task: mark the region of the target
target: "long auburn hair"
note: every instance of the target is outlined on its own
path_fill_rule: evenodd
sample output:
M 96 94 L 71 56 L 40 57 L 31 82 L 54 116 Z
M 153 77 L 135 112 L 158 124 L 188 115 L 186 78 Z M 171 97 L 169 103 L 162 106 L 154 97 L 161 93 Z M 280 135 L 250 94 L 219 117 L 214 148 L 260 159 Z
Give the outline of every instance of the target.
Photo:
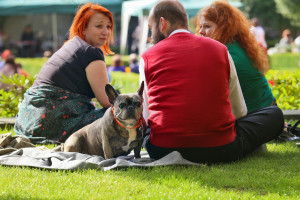
M 107 9 L 97 4 L 90 3 L 86 3 L 88 4 L 81 5 L 78 10 L 73 20 L 73 22 L 69 30 L 69 40 L 78 35 L 81 39 L 85 40 L 83 33 L 86 28 L 91 17 L 94 13 L 98 12 L 103 14 L 109 18 L 111 22 L 111 34 L 109 39 L 101 49 L 106 55 L 113 54 L 115 54 L 110 50 L 109 46 L 109 42 L 113 41 L 113 17 L 111 12 Z
M 239 44 L 246 52 L 252 62 L 253 66 L 259 70 L 260 72 L 265 73 L 269 68 L 269 61 L 267 55 L 263 49 L 256 40 L 254 36 L 250 31 L 251 26 L 250 23 L 239 9 L 232 6 L 226 1 L 214 1 L 211 5 L 202 9 L 198 14 L 196 30 L 196 34 L 199 35 L 200 25 L 200 18 L 203 16 L 207 20 L 214 22 L 217 26 L 213 33 L 212 39 L 214 39 L 224 44 L 227 44 L 231 42 L 237 41 Z

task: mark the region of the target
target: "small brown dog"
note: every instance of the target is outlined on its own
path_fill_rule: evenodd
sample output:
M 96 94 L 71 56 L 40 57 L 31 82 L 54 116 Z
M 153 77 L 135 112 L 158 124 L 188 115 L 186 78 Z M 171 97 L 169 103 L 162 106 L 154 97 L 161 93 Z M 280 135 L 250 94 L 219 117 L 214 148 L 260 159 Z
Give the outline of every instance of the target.
M 126 156 L 133 150 L 136 158 L 140 158 L 140 153 L 143 141 L 143 136 L 146 131 L 146 124 L 142 114 L 143 109 L 142 108 L 143 98 L 142 96 L 144 87 L 144 83 L 143 81 L 137 93 L 123 94 L 118 94 L 111 85 L 107 84 L 105 88 L 108 98 L 112 105 L 109 109 L 107 109 L 103 117 L 77 131 L 69 137 L 63 145 L 61 150 L 65 152 L 78 152 L 93 155 L 98 155 L 104 157 L 105 159 L 114 158 L 120 156 Z

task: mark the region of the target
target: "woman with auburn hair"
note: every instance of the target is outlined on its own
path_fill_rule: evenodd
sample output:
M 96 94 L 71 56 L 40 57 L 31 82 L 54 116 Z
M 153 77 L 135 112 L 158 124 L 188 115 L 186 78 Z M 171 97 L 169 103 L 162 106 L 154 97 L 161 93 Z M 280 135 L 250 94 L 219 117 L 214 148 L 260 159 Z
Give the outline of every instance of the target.
M 97 4 L 88 3 L 79 7 L 69 31 L 69 39 L 58 51 L 54 53 L 44 65 L 38 75 L 32 87 L 27 90 L 20 108 L 14 128 L 16 135 L 24 135 L 36 140 L 38 137 L 60 143 L 63 142 L 73 133 L 84 126 L 91 123 L 97 119 L 102 117 L 106 109 L 111 105 L 107 97 L 105 90 L 105 85 L 109 83 L 106 65 L 104 61 L 104 54 L 108 55 L 113 53 L 108 46 L 113 37 L 113 20 L 112 13 L 107 9 Z M 101 109 L 96 109 L 91 99 L 95 97 L 103 108 Z
M 200 10 L 198 17 L 198 21 L 196 29 L 196 34 L 199 35 L 209 37 L 222 43 L 227 46 L 229 52 L 233 59 L 241 87 L 248 111 L 248 113 L 268 106 L 276 104 L 276 102 L 268 83 L 267 79 L 265 78 L 264 74 L 269 68 L 269 63 L 268 58 L 262 47 L 259 45 L 254 36 L 250 31 L 251 26 L 249 22 L 240 10 L 232 6 L 227 1 L 214 1 L 211 5 Z

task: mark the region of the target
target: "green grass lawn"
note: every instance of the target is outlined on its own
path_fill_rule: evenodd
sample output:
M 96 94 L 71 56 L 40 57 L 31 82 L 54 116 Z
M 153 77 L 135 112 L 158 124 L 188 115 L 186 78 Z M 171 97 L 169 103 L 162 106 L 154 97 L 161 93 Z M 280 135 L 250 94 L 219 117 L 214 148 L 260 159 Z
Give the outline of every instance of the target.
M 271 69 L 276 70 L 282 70 L 293 71 L 297 69 L 300 69 L 300 53 L 280 53 L 276 54 L 269 56 Z
M 33 76 L 38 74 L 40 70 L 45 63 L 48 59 L 49 58 L 44 58 L 38 57 L 40 58 L 16 58 L 16 62 L 21 64 L 23 69 L 27 71 L 29 74 Z
M 281 54 L 275 54 L 270 56 L 270 65 L 272 70 L 288 71 L 289 73 L 300 69 L 300 54 L 294 53 L 285 53 Z M 139 83 L 139 76 L 133 73 L 129 73 L 113 72 L 112 75 L 113 81 L 116 87 L 120 89 L 121 93 L 129 93 L 134 92 L 138 89 Z M 23 67 L 29 74 L 33 75 L 37 75 L 44 64 L 47 60 L 47 58 L 17 58 L 15 61 L 21 63 Z M 110 66 L 112 62 L 112 56 L 106 56 L 105 61 L 107 66 Z M 122 57 L 125 66 L 128 66 L 128 61 L 129 57 L 126 55 Z
M 25 69 L 30 75 L 34 75 L 38 74 L 43 65 L 45 64 L 48 59 L 49 58 L 38 57 L 36 58 L 16 58 L 16 62 L 21 64 L 24 70 Z M 105 59 L 106 65 L 109 66 L 111 65 L 112 61 L 112 56 L 106 56 Z M 126 55 L 124 56 L 122 56 L 123 61 L 125 66 L 128 66 L 128 61 L 129 57 Z
M 300 69 L 300 53 L 282 53 L 280 54 L 276 54 L 269 56 L 271 69 L 276 70 L 282 70 L 293 71 L 297 69 Z M 47 60 L 47 58 L 17 58 L 16 61 L 17 62 L 21 63 L 24 69 L 29 72 L 29 74 L 33 75 L 38 74 L 38 73 L 43 65 Z M 112 62 L 112 56 L 107 56 L 105 59 L 107 66 L 110 66 Z M 125 66 L 128 66 L 128 56 L 122 56 L 123 61 Z
M 263 152 L 257 153 L 241 161 L 229 164 L 222 164 L 209 166 L 205 165 L 196 167 L 194 166 L 179 166 L 157 167 L 145 169 L 130 168 L 103 172 L 95 170 L 73 171 L 56 171 L 42 170 L 33 168 L 0 166 L 0 199 L 109 199 L 248 199 L 300 199 L 300 148 L 297 148 L 294 142 L 280 144 L 270 143 L 267 144 L 268 152 Z
M 215 165 L 210 166 L 204 165 L 199 167 L 191 166 L 187 167 L 179 166 L 157 167 L 145 169 L 130 168 L 103 172 L 94 170 L 76 171 L 56 171 L 42 170 L 33 168 L 0 166 L 0 199 L 96 199 L 206 199 L 283 199 L 300 199 L 300 148 L 297 148 L 295 142 L 283 143 L 279 144 L 271 142 L 267 144 L 268 151 L 257 153 L 241 161 L 235 163 Z M 33 62 L 26 59 L 17 59 L 30 74 L 37 74 L 45 61 L 43 58 L 34 58 Z M 135 91 L 137 89 L 138 75 L 129 74 L 125 75 L 127 77 L 125 81 L 119 82 L 122 75 L 116 72 L 113 76 L 116 81 L 116 85 L 125 86 Z M 278 58 L 279 65 L 271 58 L 272 69 L 280 69 L 282 65 L 285 70 L 292 71 L 300 68 L 295 60 L 290 64 L 285 64 L 283 59 Z M 14 131 L 0 129 L 0 134 Z M 121 92 L 130 92 L 126 90 L 123 91 L 121 87 Z

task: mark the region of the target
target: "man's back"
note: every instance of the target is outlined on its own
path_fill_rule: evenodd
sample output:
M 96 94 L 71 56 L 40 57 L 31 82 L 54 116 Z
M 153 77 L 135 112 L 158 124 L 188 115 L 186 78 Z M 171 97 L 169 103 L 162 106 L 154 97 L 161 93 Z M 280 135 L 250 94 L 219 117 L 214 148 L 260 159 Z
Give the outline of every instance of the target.
M 148 87 L 149 105 L 149 111 L 150 115 L 148 122 L 152 133 L 151 142 L 155 145 L 168 148 L 185 147 L 205 147 L 223 145 L 232 141 L 235 136 L 234 120 L 229 99 L 229 83 L 230 69 L 226 47 L 220 43 L 207 38 L 195 36 L 188 33 L 181 32 L 173 35 L 161 41 L 147 51 L 143 56 L 145 64 L 145 76 Z

